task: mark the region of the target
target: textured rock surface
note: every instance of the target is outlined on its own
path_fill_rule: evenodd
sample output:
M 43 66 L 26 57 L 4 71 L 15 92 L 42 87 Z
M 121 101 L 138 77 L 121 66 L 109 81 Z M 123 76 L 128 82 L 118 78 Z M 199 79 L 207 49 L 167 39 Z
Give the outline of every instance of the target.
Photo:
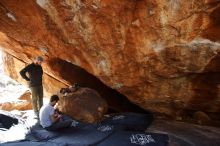
M 92 123 L 99 121 L 107 111 L 108 107 L 107 104 L 96 91 L 88 88 L 81 88 L 76 91 L 72 93 L 67 94 L 66 96 L 62 96 L 59 101 L 59 110 L 65 114 L 70 116 L 75 119 L 85 122 Z
M 219 146 L 220 144 L 220 129 L 215 127 L 205 126 L 200 126 L 192 124 L 190 124 L 182 122 L 168 121 L 161 120 L 157 120 L 153 122 L 153 123 L 148 129 L 147 131 L 159 133 L 164 133 L 168 134 L 169 138 L 169 146 Z
M 14 101 L 0 103 L 0 110 L 10 111 L 15 110 L 20 110 L 22 111 L 27 110 L 31 110 L 32 108 L 31 97 L 31 93 L 29 92 L 25 92 L 25 93 L 21 95 L 17 100 L 16 97 Z
M 19 97 L 19 100 L 24 100 L 32 102 L 31 101 L 31 92 L 29 91 L 27 91 Z
M 32 109 L 32 105 L 31 102 L 25 101 L 18 101 L 14 102 L 10 102 L 0 103 L 0 109 L 3 110 L 7 111 L 18 110 L 22 111 L 26 110 L 30 110 Z
M 118 91 L 124 95 L 132 102 L 147 110 L 168 115 L 172 117 L 181 119 L 193 115 L 194 112 L 201 111 L 207 114 L 213 120 L 217 119 L 220 112 L 219 76 L 220 66 L 219 64 L 220 58 L 219 52 L 220 48 L 220 0 L 199 0 L 195 1 L 167 0 L 94 0 L 32 0 L 28 1 L 10 0 L 0 0 L 0 45 L 6 52 L 27 63 L 30 63 L 32 58 L 38 55 L 44 55 L 47 61 L 44 65 L 45 73 L 63 83 L 68 84 L 72 84 L 71 79 L 76 78 L 71 75 L 69 64 L 80 66 L 95 76 L 108 86 Z

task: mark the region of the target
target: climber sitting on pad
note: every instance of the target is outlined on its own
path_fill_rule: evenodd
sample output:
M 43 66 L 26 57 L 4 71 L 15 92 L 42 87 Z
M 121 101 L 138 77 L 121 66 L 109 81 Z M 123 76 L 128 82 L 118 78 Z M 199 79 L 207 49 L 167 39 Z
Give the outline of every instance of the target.
M 59 101 L 59 97 L 56 95 L 52 95 L 54 96 L 51 96 L 49 104 L 43 106 L 40 110 L 39 119 L 40 117 L 40 123 L 42 127 L 49 131 L 55 131 L 59 129 L 70 127 L 71 127 L 73 121 L 71 120 L 65 120 L 61 117 L 64 115 L 62 115 L 56 111 L 56 109 L 54 107 L 57 103 Z

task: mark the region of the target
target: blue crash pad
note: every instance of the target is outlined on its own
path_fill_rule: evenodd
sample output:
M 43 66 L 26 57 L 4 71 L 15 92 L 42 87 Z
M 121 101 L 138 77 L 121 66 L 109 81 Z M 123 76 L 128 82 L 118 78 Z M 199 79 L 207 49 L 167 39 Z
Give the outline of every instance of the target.
M 153 133 L 137 132 L 129 131 L 116 131 L 116 132 L 106 139 L 98 144 L 96 145 L 99 146 L 167 146 L 168 142 L 169 139 L 167 135 L 163 134 Z
M 15 142 L 11 142 L 5 143 L 0 144 L 2 146 L 64 146 L 66 145 L 55 144 L 57 143 L 45 142 L 39 142 L 25 141 L 19 141 Z
M 94 145 L 97 143 L 98 143 L 104 139 L 105 139 L 109 136 L 114 132 L 114 128 L 113 126 L 105 125 L 99 126 L 89 125 L 79 129 L 75 128 L 69 128 L 68 130 L 64 130 L 62 131 L 62 135 L 57 138 L 55 138 L 51 140 L 48 141 L 56 143 L 60 144 L 73 145 L 85 146 L 88 145 Z
M 87 124 L 76 121 L 75 126 L 57 131 L 57 132 L 48 131 L 42 128 L 39 123 L 38 123 L 32 127 L 30 133 L 27 135 L 25 140 L 30 140 L 28 141 L 21 141 L 5 143 L 0 145 L 7 146 L 90 146 L 132 146 L 136 146 L 140 145 L 145 146 L 167 146 L 168 136 L 163 134 L 147 133 L 143 132 L 149 125 L 152 121 L 152 116 L 147 114 L 125 113 L 119 114 L 112 114 L 107 118 L 100 122 L 96 124 Z
M 153 118 L 152 114 L 148 114 L 130 113 L 120 113 L 118 114 L 113 114 L 108 117 L 101 122 L 100 123 L 100 124 L 104 124 L 113 125 L 119 129 L 134 131 L 145 131 L 147 128 L 152 122 Z

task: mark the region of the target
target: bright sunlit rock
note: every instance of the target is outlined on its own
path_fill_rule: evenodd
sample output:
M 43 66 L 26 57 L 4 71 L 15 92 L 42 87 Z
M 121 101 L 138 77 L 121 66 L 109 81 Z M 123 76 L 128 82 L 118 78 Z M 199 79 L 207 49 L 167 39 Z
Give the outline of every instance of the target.
M 8 102 L 12 101 L 16 101 L 24 92 L 28 90 L 28 88 L 21 84 L 20 84 L 17 82 L 11 79 L 11 78 L 4 74 L 3 64 L 2 57 L 2 52 L 0 49 L 0 103 Z

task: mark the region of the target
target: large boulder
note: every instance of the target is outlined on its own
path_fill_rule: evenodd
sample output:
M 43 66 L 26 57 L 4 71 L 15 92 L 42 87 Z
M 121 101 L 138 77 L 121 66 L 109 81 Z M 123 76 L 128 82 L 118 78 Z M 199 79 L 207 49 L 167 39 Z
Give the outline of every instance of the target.
M 107 112 L 108 107 L 106 101 L 102 98 L 100 96 L 95 90 L 88 88 L 81 88 L 76 91 L 60 97 L 59 104 L 59 110 L 63 113 L 68 115 L 73 118 L 84 122 L 93 123 L 98 121 L 102 119 L 103 115 Z

